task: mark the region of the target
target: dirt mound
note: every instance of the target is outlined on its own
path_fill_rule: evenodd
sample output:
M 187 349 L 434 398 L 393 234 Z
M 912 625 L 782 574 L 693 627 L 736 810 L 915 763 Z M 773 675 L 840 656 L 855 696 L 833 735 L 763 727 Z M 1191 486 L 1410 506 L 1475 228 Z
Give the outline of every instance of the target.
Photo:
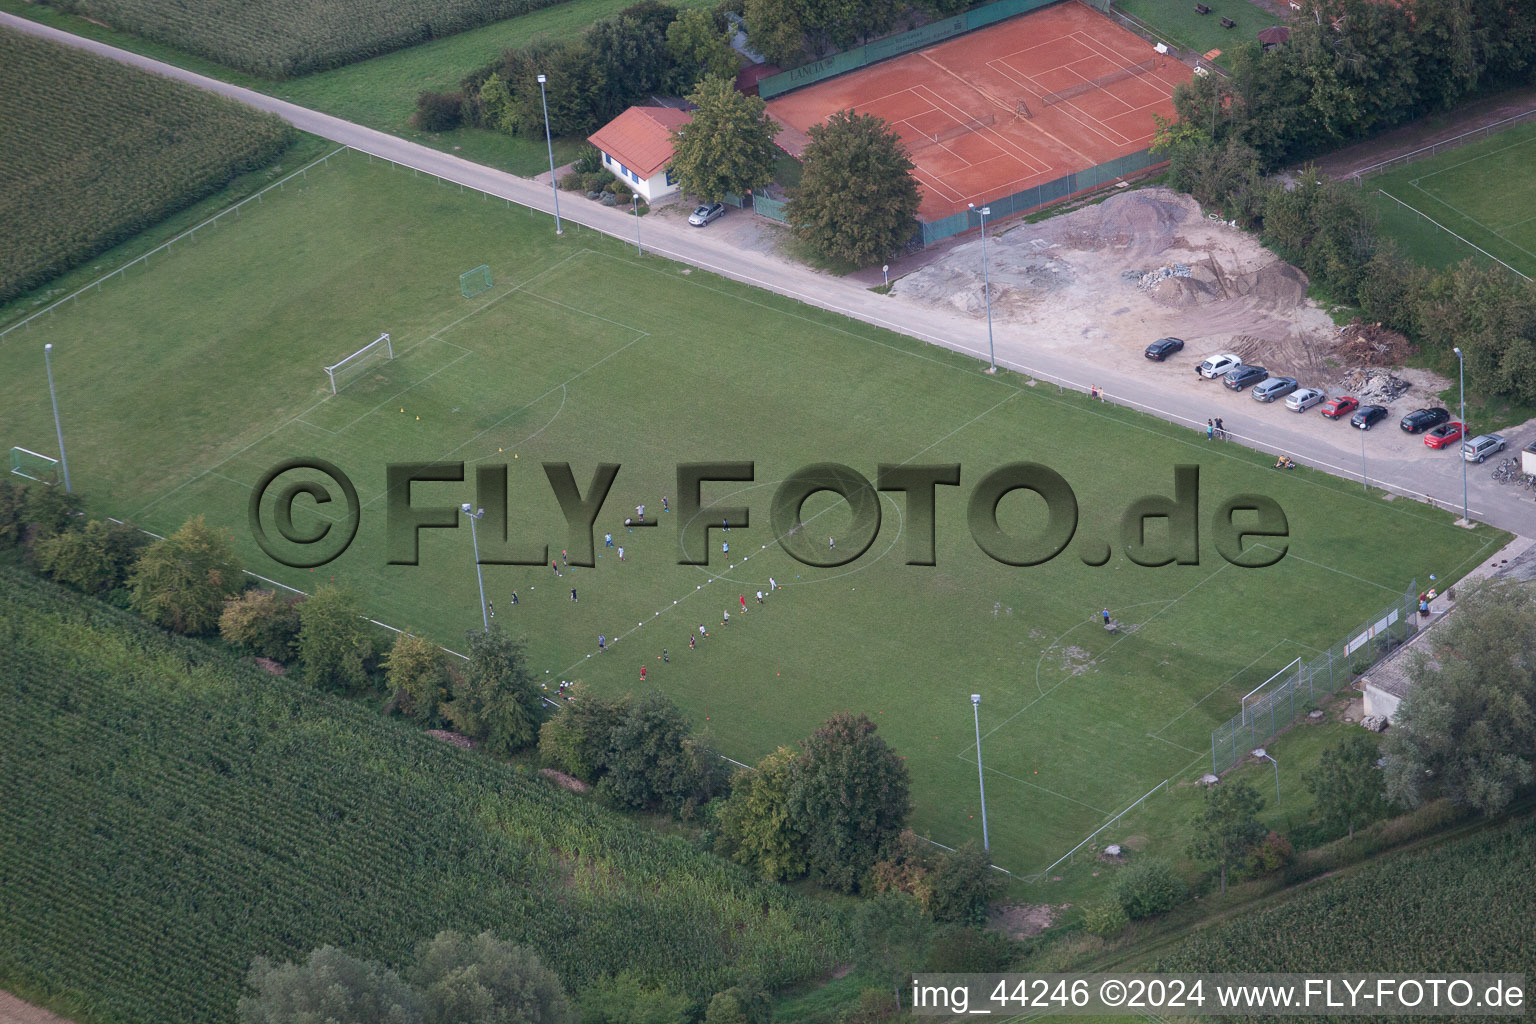
M 1339 331 L 1340 343 L 1336 351 L 1341 361 L 1361 366 L 1396 366 L 1415 353 L 1417 349 L 1405 336 L 1378 323 L 1365 323 L 1356 317 L 1351 323 Z
M 994 907 L 989 914 L 985 929 L 999 932 L 1020 940 L 1039 934 L 1052 924 L 1062 910 L 1067 909 L 1067 904 L 1055 907 L 1048 905 L 1002 905 Z
M 1304 303 L 1309 282 L 1304 273 L 1290 264 L 1277 261 L 1260 269 L 1256 274 L 1243 276 L 1236 281 L 1234 291 L 1240 295 L 1252 295 L 1264 306 L 1275 309 L 1288 309 Z
M 1073 283 L 1075 278 L 1069 264 L 1032 243 L 1017 230 L 988 243 L 987 281 L 982 272 L 982 250 L 979 238 L 956 246 L 943 259 L 901 279 L 893 287 L 892 291 L 930 306 L 947 305 L 972 316 L 985 315 L 986 287 L 990 286 L 993 315 L 1003 317 Z
M 1078 249 L 1129 248 L 1138 253 L 1157 253 L 1169 248 L 1176 238 L 1178 226 L 1200 216 L 1198 206 L 1192 198 L 1164 189 L 1138 189 L 1112 196 L 1101 203 L 1078 210 L 1043 225 L 1042 235 Z

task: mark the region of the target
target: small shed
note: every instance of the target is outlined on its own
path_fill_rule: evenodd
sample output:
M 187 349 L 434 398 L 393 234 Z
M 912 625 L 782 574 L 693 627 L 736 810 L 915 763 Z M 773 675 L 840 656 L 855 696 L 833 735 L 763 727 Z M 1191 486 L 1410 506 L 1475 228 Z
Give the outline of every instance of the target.
M 1272 26 L 1259 32 L 1257 37 L 1263 48 L 1267 52 L 1287 43 L 1290 37 L 1291 31 L 1289 27 L 1283 26 Z
M 1522 471 L 1523 473 L 1536 475 L 1536 440 L 1525 447 L 1521 454 L 1522 462 Z
M 749 96 L 759 96 L 759 83 L 764 79 L 781 73 L 781 69 L 772 63 L 756 63 L 743 68 L 737 75 L 735 79 L 735 88 L 740 92 Z
M 620 178 L 650 203 L 678 190 L 668 167 L 673 157 L 672 132 L 688 123 L 692 116 L 688 112 L 667 107 L 653 106 L 631 107 L 587 138 L 602 154 L 604 167 Z

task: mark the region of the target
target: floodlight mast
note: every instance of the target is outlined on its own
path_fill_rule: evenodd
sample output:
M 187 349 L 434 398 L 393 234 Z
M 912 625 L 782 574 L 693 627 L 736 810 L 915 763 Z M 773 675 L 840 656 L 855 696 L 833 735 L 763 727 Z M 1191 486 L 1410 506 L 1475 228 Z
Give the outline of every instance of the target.
M 61 423 L 53 377 L 51 370 L 51 355 L 52 343 L 47 343 L 44 348 L 45 352 L 45 363 L 60 454 L 60 462 L 66 493 L 72 493 Z
M 554 198 L 554 212 L 557 236 L 563 234 L 559 210 L 558 193 L 558 184 L 555 179 L 555 166 L 553 157 L 551 132 L 548 114 L 546 90 L 546 74 L 537 74 L 537 80 L 541 90 L 541 103 L 543 111 L 550 170 L 552 191 Z
M 982 766 L 981 741 L 979 730 L 979 707 L 981 699 L 980 694 L 971 694 L 971 701 L 973 708 L 973 718 L 975 722 L 978 763 L 978 779 L 980 792 L 984 851 L 990 853 L 988 835 L 985 800 L 984 779 Z
M 465 515 L 469 517 L 471 522 L 472 540 L 474 551 L 484 631 L 489 632 L 488 616 L 483 583 L 483 572 L 478 555 L 478 545 L 476 533 L 476 523 L 484 514 L 484 508 L 472 511 L 472 505 L 466 502 L 461 505 L 461 509 Z

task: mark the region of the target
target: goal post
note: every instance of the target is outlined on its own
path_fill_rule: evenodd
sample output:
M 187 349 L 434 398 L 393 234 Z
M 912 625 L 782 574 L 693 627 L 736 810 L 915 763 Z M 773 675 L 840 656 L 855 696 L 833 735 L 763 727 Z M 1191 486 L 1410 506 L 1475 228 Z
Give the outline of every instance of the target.
M 1283 684 L 1271 691 L 1270 686 L 1278 680 L 1288 675 L 1295 677 L 1300 669 L 1301 659 L 1298 657 L 1257 687 L 1241 698 L 1241 709 L 1242 721 L 1244 725 L 1250 724 L 1256 717 L 1269 713 L 1274 704 L 1290 696 L 1291 688 Z
M 11 473 L 20 477 L 50 486 L 57 483 L 59 460 L 21 447 L 11 447 L 10 452 Z
M 337 363 L 324 368 L 328 378 L 333 396 L 363 373 L 367 367 L 380 361 L 393 360 L 392 344 L 388 333 L 383 333 L 374 341 L 345 357 Z
M 463 273 L 460 277 L 461 295 L 466 298 L 470 298 L 489 290 L 493 285 L 490 269 L 487 265 L 481 265 Z

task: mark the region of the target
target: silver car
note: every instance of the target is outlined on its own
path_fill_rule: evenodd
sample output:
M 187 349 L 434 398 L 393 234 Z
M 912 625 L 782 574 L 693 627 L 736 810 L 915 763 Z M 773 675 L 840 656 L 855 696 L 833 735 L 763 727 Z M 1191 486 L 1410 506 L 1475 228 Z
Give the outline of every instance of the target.
M 693 226 L 705 226 L 711 221 L 724 215 L 725 207 L 722 203 L 717 202 L 698 206 L 689 216 L 688 223 Z
M 1298 383 L 1295 378 L 1282 376 L 1269 378 L 1254 386 L 1251 395 L 1254 400 L 1261 402 L 1272 402 L 1289 394 L 1297 389 Z
M 1287 408 L 1295 412 L 1301 413 L 1325 400 L 1327 394 L 1321 389 L 1311 387 L 1298 389 L 1286 398 L 1285 404 Z

